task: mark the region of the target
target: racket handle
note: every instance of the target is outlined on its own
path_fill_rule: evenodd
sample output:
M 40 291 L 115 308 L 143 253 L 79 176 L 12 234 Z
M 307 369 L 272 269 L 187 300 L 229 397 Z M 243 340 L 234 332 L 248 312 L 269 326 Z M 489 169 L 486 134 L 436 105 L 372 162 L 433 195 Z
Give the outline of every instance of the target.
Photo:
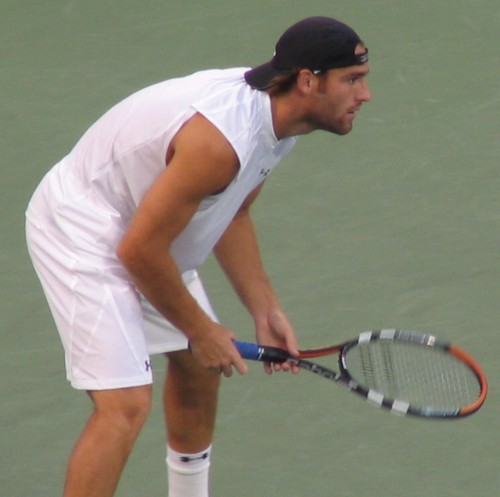
M 235 341 L 234 343 L 240 354 L 245 359 L 267 362 L 281 363 L 287 361 L 291 356 L 284 350 L 279 348 L 261 345 L 254 343 Z

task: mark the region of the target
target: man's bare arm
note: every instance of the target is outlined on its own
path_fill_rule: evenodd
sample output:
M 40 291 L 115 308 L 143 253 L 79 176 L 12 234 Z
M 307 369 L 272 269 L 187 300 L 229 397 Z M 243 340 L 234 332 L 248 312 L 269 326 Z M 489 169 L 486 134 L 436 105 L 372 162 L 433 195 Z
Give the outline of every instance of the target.
M 202 116 L 196 115 L 182 128 L 174 139 L 170 161 L 165 170 L 151 187 L 140 204 L 132 221 L 117 250 L 117 255 L 131 275 L 138 288 L 163 316 L 184 332 L 192 344 L 193 351 L 203 366 L 225 368 L 226 373 L 233 364 L 239 372 L 246 372 L 246 366 L 231 343 L 232 333 L 210 319 L 185 287 L 178 268 L 169 252 L 170 245 L 188 224 L 204 197 L 224 189 L 238 173 L 239 164 L 235 152 L 222 134 Z

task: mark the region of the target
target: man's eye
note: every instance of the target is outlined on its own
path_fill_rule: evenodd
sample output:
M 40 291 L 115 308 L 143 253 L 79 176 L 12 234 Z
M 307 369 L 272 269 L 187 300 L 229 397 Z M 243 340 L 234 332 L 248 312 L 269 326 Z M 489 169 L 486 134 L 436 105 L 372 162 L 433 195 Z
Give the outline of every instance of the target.
M 363 76 L 359 76 L 359 75 L 357 76 L 351 76 L 353 77 L 349 78 L 349 82 L 350 84 L 354 84 L 363 78 L 361 77 Z

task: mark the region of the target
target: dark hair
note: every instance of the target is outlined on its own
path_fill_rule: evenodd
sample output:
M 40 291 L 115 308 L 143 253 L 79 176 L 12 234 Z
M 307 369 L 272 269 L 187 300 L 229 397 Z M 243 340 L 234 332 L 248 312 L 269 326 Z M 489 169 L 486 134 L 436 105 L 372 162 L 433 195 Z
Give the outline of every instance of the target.
M 275 95 L 280 94 L 284 94 L 288 92 L 293 88 L 296 83 L 299 70 L 296 70 L 291 73 L 286 75 L 278 75 L 271 79 L 268 89 L 269 93 Z
M 295 85 L 297 81 L 297 77 L 302 69 L 294 69 L 293 72 L 286 75 L 277 75 L 271 80 L 269 85 L 266 90 L 272 95 L 281 95 L 286 93 L 290 91 Z M 319 72 L 315 72 L 315 75 L 321 78 L 324 78 L 328 71 L 323 71 Z

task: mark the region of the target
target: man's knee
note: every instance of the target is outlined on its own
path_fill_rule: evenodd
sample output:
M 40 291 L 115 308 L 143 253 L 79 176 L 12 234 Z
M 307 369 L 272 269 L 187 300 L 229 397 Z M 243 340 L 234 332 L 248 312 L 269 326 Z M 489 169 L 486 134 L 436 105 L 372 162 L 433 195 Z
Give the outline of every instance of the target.
M 171 388 L 174 388 L 174 384 L 178 386 L 180 390 L 186 392 L 213 395 L 217 393 L 220 382 L 220 374 L 202 367 L 188 351 L 180 351 L 168 354 L 167 382 L 170 383 Z
M 99 418 L 108 423 L 116 429 L 126 431 L 137 431 L 141 429 L 145 422 L 151 410 L 152 404 L 152 388 L 150 384 L 145 386 L 135 387 L 102 391 L 98 391 L 88 392 L 95 405 L 95 415 Z

